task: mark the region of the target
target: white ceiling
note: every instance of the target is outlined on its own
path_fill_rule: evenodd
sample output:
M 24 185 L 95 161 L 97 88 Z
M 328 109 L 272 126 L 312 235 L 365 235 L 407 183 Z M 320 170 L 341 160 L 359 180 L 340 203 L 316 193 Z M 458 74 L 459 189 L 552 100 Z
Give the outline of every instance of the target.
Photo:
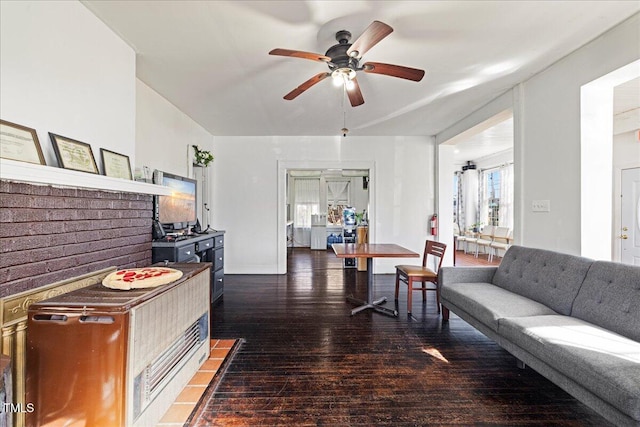
M 455 149 L 453 157 L 454 164 L 458 165 L 462 165 L 469 161 L 477 162 L 486 157 L 513 149 L 514 134 L 513 125 L 513 118 L 509 118 L 483 131 L 462 140 L 455 144 Z
M 361 62 L 376 61 L 426 69 L 426 77 L 418 83 L 381 75 L 359 73 L 358 78 L 366 104 L 355 108 L 346 106 L 346 123 L 351 135 L 434 135 L 515 85 L 550 65 L 640 10 L 639 1 L 234 1 L 119 1 L 83 0 L 84 4 L 136 50 L 138 77 L 214 135 L 337 135 L 344 124 L 343 93 L 328 81 L 321 82 L 291 102 L 281 99 L 285 94 L 314 75 L 327 70 L 325 63 L 267 55 L 275 47 L 323 54 L 335 41 L 335 31 L 346 29 L 356 37 L 375 19 L 393 26 L 395 31 L 365 54 Z

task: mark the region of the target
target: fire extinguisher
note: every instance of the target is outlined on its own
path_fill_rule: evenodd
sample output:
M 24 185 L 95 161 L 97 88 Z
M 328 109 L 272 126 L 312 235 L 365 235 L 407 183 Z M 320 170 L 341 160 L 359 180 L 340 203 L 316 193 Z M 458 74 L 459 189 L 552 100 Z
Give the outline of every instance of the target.
M 433 214 L 430 220 L 431 235 L 436 236 L 437 234 L 437 214 Z

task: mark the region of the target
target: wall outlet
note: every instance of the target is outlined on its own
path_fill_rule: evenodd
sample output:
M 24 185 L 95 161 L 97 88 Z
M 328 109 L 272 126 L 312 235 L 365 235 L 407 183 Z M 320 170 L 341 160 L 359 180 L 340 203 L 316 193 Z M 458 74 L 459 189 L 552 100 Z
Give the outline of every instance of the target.
M 550 212 L 550 200 L 534 200 L 532 203 L 532 208 L 533 212 Z

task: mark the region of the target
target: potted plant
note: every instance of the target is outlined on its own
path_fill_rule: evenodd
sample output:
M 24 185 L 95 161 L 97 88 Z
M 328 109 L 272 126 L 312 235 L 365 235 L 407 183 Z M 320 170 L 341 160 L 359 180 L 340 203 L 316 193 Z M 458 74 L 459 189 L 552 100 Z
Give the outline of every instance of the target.
M 356 223 L 357 226 L 368 226 L 368 224 L 366 214 L 366 210 L 364 210 L 360 213 L 355 213 Z
M 369 240 L 367 236 L 368 232 L 368 227 L 366 213 L 363 209 L 363 213 L 355 213 L 356 221 L 356 241 L 358 244 L 365 243 Z M 358 260 L 358 265 L 359 271 L 363 271 L 364 265 L 362 262 L 364 260 Z
M 210 151 L 205 150 L 201 150 L 197 145 L 192 145 L 194 152 L 194 164 L 198 166 L 208 167 L 210 163 L 214 160 L 214 156 L 212 155 Z
M 473 224 L 467 229 L 475 233 L 479 232 L 483 224 L 482 222 L 478 222 Z

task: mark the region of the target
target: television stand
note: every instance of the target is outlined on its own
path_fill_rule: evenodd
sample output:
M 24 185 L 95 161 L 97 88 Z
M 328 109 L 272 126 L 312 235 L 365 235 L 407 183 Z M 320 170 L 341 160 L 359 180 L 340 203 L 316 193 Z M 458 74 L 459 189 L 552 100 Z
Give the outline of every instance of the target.
M 212 263 L 211 274 L 211 302 L 212 304 L 222 297 L 224 288 L 224 231 L 217 231 L 199 235 L 193 234 L 176 237 L 170 240 L 168 239 L 157 240 L 152 242 L 152 263 L 173 262 L 197 262 L 198 258 L 202 262 L 208 262 Z

